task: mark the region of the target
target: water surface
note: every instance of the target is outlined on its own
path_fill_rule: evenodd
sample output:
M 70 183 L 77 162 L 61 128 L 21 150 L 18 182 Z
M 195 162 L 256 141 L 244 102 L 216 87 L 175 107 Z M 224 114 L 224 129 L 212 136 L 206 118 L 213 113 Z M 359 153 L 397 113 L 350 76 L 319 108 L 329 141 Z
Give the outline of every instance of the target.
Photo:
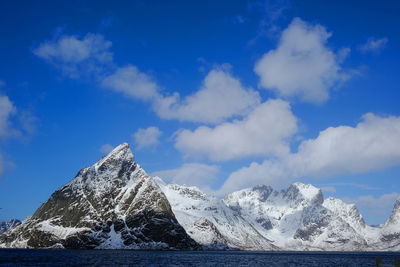
M 0 266 L 133 266 L 233 266 L 237 267 L 242 266 L 376 266 L 376 258 L 383 258 L 385 264 L 394 264 L 394 259 L 400 259 L 400 253 L 364 252 L 352 252 L 348 253 L 344 252 L 258 252 L 232 251 L 143 251 L 121 250 L 36 250 L 14 249 L 0 249 Z

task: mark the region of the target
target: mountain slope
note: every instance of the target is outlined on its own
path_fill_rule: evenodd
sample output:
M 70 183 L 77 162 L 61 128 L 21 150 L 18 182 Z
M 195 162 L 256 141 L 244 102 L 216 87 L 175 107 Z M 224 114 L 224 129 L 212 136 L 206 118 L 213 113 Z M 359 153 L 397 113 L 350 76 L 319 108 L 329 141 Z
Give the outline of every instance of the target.
M 376 245 L 380 248 L 386 250 L 391 250 L 396 251 L 400 250 L 400 197 L 395 203 L 391 215 L 388 220 L 383 226 L 380 232 L 379 239 Z
M 4 234 L 0 238 L 0 244 L 4 247 L 26 247 L 39 248 L 43 247 L 90 248 L 127 248 L 131 249 L 152 248 L 166 248 L 187 249 L 194 248 L 198 245 L 189 237 L 177 221 L 165 196 L 153 179 L 135 162 L 128 144 L 122 144 L 116 148 L 105 157 L 92 166 L 81 170 L 73 180 L 55 192 L 31 217 L 27 219 L 19 226 Z
M 222 201 L 212 196 L 208 196 L 196 187 L 190 187 L 173 184 L 166 185 L 159 177 L 154 178 L 158 183 L 170 202 L 174 213 L 179 222 L 185 229 L 190 236 L 199 243 L 209 248 L 219 249 L 224 248 L 231 248 L 249 250 L 266 250 L 277 249 L 272 242 L 263 236 L 248 222 L 244 219 L 235 211 L 226 206 Z
M 21 224 L 21 221 L 20 221 L 16 219 L 11 219 L 8 221 L 4 222 L 0 222 L 0 234 L 2 234 L 2 233 L 7 231 L 7 230 L 15 227 Z
M 17 220 L 0 225 L 2 231 L 9 229 L 0 235 L 0 247 L 29 248 L 108 249 L 196 249 L 201 247 L 209 249 L 274 250 L 334 250 L 341 251 L 378 250 L 389 250 L 398 251 L 400 247 L 400 198 L 396 201 L 391 216 L 382 228 L 368 226 L 354 204 L 347 204 L 337 198 L 324 198 L 321 190 L 311 185 L 296 183 L 281 191 L 276 191 L 269 186 L 261 185 L 231 193 L 222 200 L 204 193 L 198 188 L 165 183 L 158 177 L 152 178 L 136 163 L 128 144 L 122 144 L 92 166 L 81 170 L 73 180 L 53 193 L 49 199 L 31 216 L 18 225 Z
M 340 207 L 336 209 L 337 203 L 331 199 L 325 204 L 321 190 L 310 185 L 299 183 L 294 183 L 288 188 L 279 192 L 275 191 L 270 186 L 257 186 L 250 189 L 241 190 L 228 195 L 224 199 L 224 203 L 228 206 L 237 211 L 248 221 L 265 237 L 270 240 L 273 240 L 275 245 L 283 249 L 298 250 L 310 249 L 311 250 L 358 250 L 367 248 L 367 243 L 361 232 L 353 228 L 359 218 L 356 216 L 352 217 L 348 214 L 338 214 L 337 211 Z M 349 219 L 353 223 L 348 223 Z

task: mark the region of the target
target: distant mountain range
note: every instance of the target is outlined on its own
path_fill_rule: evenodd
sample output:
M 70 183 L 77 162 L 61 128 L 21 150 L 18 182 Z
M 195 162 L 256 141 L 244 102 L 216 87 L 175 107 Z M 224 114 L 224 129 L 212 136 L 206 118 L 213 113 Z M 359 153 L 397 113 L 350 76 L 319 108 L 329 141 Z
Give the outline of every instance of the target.
M 331 198 L 324 199 L 321 190 L 311 185 L 295 183 L 285 190 L 277 191 L 268 186 L 258 186 L 231 193 L 221 200 L 215 197 L 207 195 L 198 188 L 166 183 L 159 177 L 150 177 L 135 161 L 128 144 L 123 143 L 92 166 L 81 170 L 73 180 L 56 191 L 36 212 L 21 223 L 16 221 L 1 224 L 0 247 L 27 248 L 122 249 L 230 249 L 255 250 L 318 250 L 355 251 L 400 250 L 400 199 L 396 201 L 392 214 L 386 223 L 381 227 L 368 226 L 354 204 L 347 204 L 339 199 Z

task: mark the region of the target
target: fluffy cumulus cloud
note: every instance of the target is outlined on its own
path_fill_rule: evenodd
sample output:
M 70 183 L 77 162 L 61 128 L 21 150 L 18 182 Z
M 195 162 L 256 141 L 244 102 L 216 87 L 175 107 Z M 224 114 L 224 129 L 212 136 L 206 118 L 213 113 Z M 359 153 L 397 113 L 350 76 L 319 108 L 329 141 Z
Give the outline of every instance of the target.
M 139 71 L 134 65 L 127 66 L 118 68 L 114 73 L 104 78 L 101 83 L 102 87 L 110 89 L 123 94 L 128 97 L 145 101 L 151 103 L 153 110 L 157 113 L 159 117 L 166 119 L 176 119 L 182 121 L 187 121 L 207 123 L 217 123 L 237 115 L 246 115 L 252 108 L 260 103 L 260 98 L 259 93 L 250 88 L 245 88 L 237 78 L 233 77 L 229 70 L 225 68 L 218 67 L 210 71 L 205 78 L 200 89 L 194 93 L 181 99 L 180 95 L 176 92 L 168 96 L 161 93 L 160 87 L 151 76 Z
M 188 96 L 182 98 L 177 92 L 170 94 L 163 94 L 160 87 L 153 77 L 140 70 L 134 65 L 118 66 L 113 60 L 113 54 L 111 50 L 112 43 L 104 39 L 103 35 L 89 33 L 83 37 L 72 35 L 62 35 L 52 40 L 41 43 L 33 52 L 37 56 L 53 65 L 62 71 L 64 75 L 74 79 L 84 76 L 94 77 L 95 81 L 99 83 L 100 87 L 106 88 L 122 94 L 127 97 L 143 101 L 150 104 L 159 117 L 166 119 L 176 119 L 182 121 L 209 123 L 218 123 L 235 116 L 245 115 L 256 105 L 260 104 L 260 96 L 254 89 L 244 87 L 238 79 L 233 77 L 226 65 L 216 67 L 207 74 L 200 89 Z
M 154 147 L 158 145 L 160 143 L 159 138 L 161 137 L 162 133 L 157 127 L 149 127 L 145 129 L 141 128 L 137 130 L 137 132 L 133 134 L 134 139 L 137 146 L 138 151 L 139 150 L 146 147 Z
M 354 174 L 370 172 L 382 169 L 400 164 L 400 117 L 391 116 L 387 117 L 383 117 L 368 113 L 362 117 L 362 121 L 355 127 L 345 126 L 331 127 L 321 132 L 317 138 L 303 141 L 300 145 L 297 152 L 276 160 L 266 160 L 262 163 L 252 163 L 250 166 L 242 168 L 230 175 L 221 189 L 221 192 L 229 192 L 247 186 L 251 186 L 257 184 L 269 184 L 280 187 L 286 184 L 304 177 L 312 177 L 319 178 L 328 177 L 340 174 Z
M 254 69 L 260 78 L 260 85 L 262 88 L 275 90 L 281 97 L 298 97 L 304 101 L 314 103 L 322 103 L 329 98 L 329 90 L 347 79 L 348 75 L 343 72 L 340 65 L 348 49 L 344 50 L 337 54 L 326 44 L 331 34 L 321 25 L 313 25 L 303 21 L 296 17 L 289 26 L 283 31 L 277 48 L 266 53 L 262 57 L 256 64 Z
M 186 155 L 194 157 L 200 157 L 205 156 L 211 160 L 216 161 L 221 161 L 250 156 L 268 155 L 281 156 L 289 153 L 289 139 L 297 130 L 297 118 L 292 114 L 290 106 L 287 102 L 280 100 L 269 100 L 258 106 L 247 116 L 241 120 L 235 120 L 231 122 L 226 122 L 218 125 L 213 128 L 204 126 L 199 127 L 193 131 L 189 130 L 183 130 L 177 133 L 175 147 Z
M 52 64 L 63 72 L 63 74 L 71 78 L 79 78 L 83 73 L 88 74 L 96 74 L 104 70 L 104 65 L 111 65 L 113 60 L 113 55 L 110 51 L 112 44 L 110 41 L 105 40 L 101 34 L 95 34 L 89 33 L 82 38 L 72 35 L 62 35 L 57 38 L 42 43 L 32 51 L 37 56 Z
M 185 184 L 189 186 L 196 186 L 206 191 L 211 191 L 208 186 L 210 182 L 216 179 L 220 171 L 219 167 L 215 165 L 209 165 L 197 163 L 187 163 L 178 168 L 166 170 L 155 172 L 150 175 L 157 176 L 161 178 L 165 181 L 169 183 L 175 183 L 181 185 Z
M 101 83 L 102 86 L 120 93 L 124 94 L 125 96 L 141 100 L 148 101 L 161 97 L 158 91 L 158 86 L 156 82 L 148 75 L 138 70 L 138 68 L 132 65 L 127 66 L 118 68 L 114 73 L 104 78 Z
M 359 49 L 362 53 L 367 53 L 371 52 L 374 53 L 378 53 L 382 51 L 386 46 L 388 42 L 388 38 L 374 38 L 372 37 L 368 39 L 366 43 L 360 46 Z
M 177 119 L 183 121 L 190 121 L 208 123 L 217 123 L 233 116 L 247 114 L 252 108 L 260 103 L 259 93 L 250 88 L 245 88 L 237 78 L 233 77 L 229 70 L 221 68 L 217 68 L 210 71 L 205 78 L 200 89 L 192 95 L 190 95 L 181 100 L 177 93 L 169 97 L 160 98 L 154 103 L 154 107 L 157 113 L 161 118 L 172 119 Z

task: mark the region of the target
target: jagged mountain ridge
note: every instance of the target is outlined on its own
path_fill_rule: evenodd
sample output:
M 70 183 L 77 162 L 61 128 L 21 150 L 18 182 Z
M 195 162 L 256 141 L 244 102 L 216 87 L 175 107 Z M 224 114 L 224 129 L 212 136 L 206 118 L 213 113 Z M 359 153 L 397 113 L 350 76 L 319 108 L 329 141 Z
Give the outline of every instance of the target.
M 311 185 L 296 183 L 285 189 L 278 192 L 269 186 L 261 185 L 231 193 L 222 200 L 204 193 L 199 188 L 165 183 L 159 177 L 151 178 L 135 161 L 128 144 L 122 144 L 92 166 L 81 170 L 74 179 L 58 190 L 30 217 L 17 226 L 0 235 L 0 247 L 37 248 L 56 247 L 61 248 L 140 249 L 198 249 L 199 244 L 208 249 L 279 250 L 400 250 L 400 198 L 396 203 L 391 216 L 381 229 L 366 225 L 356 206 L 334 198 L 324 199 L 321 190 Z
M 4 247 L 20 247 L 39 248 L 56 247 L 88 249 L 92 248 L 147 249 L 151 248 L 184 249 L 191 249 L 199 246 L 187 234 L 177 221 L 167 199 L 157 184 L 135 161 L 128 144 L 123 143 L 91 167 L 82 169 L 73 180 L 55 192 L 32 216 L 28 218 L 19 226 L 0 236 L 0 244 Z
M 237 212 L 228 207 L 219 199 L 215 197 L 207 195 L 196 187 L 190 187 L 173 184 L 166 185 L 159 177 L 154 178 L 158 183 L 163 191 L 166 195 L 179 222 L 185 229 L 190 236 L 199 243 L 209 248 L 219 249 L 226 248 L 231 248 L 247 250 L 274 250 L 278 249 L 272 242 L 263 236 L 247 221 Z
M 388 220 L 383 226 L 379 236 L 379 240 L 377 245 L 381 247 L 386 247 L 387 249 L 399 251 L 400 249 L 400 197 L 395 203 L 393 210 L 389 219 Z
M 338 205 L 330 205 L 332 199 L 324 200 L 321 190 L 311 185 L 307 185 L 299 183 L 295 183 L 288 188 L 279 192 L 275 191 L 271 187 L 265 186 L 258 186 L 250 189 L 246 189 L 227 195 L 224 199 L 224 203 L 228 206 L 240 212 L 246 220 L 250 220 L 257 230 L 270 240 L 274 240 L 274 244 L 281 248 L 295 250 L 301 249 L 318 250 L 362 250 L 367 248 L 366 242 L 360 233 L 353 228 L 346 220 L 357 221 L 349 216 L 345 218 L 336 213 L 330 206 L 334 207 Z M 354 216 L 361 217 L 357 209 Z M 342 206 L 348 205 L 340 201 Z
M 289 250 L 319 250 L 342 251 L 387 250 L 395 250 L 399 248 L 400 222 L 400 200 L 396 205 L 391 218 L 383 229 L 368 226 L 354 204 L 346 204 L 341 199 L 330 198 L 324 199 L 321 190 L 313 186 L 300 183 L 294 183 L 288 188 L 279 192 L 268 186 L 263 185 L 234 192 L 226 196 L 222 201 L 207 195 L 198 188 L 171 184 L 167 185 L 157 176 L 156 180 L 166 195 L 178 220 L 192 238 L 201 244 L 211 246 L 218 244 L 223 244 L 233 248 L 255 250 L 272 250 L 276 249 Z M 390 245 L 386 240 L 392 240 Z

